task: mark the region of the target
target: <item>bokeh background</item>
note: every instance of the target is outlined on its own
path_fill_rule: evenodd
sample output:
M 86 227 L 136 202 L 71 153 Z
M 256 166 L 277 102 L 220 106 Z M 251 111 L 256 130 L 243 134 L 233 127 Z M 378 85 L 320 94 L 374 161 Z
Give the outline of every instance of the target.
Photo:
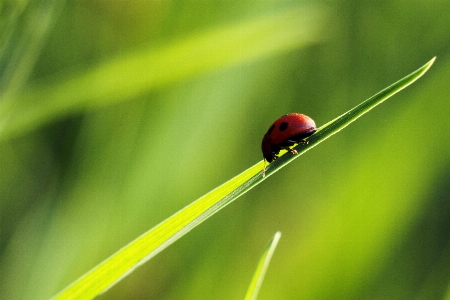
M 98 299 L 243 299 L 261 253 L 276 231 L 283 232 L 258 299 L 450 299 L 450 153 L 450 1 L 365 1 L 347 0 L 325 1 L 87 1 L 4 1 L 0 2 L 0 299 L 47 299 L 127 243 L 204 194 L 261 160 L 260 142 L 271 122 L 287 112 L 301 112 L 312 116 L 319 127 L 437 56 L 436 62 L 424 77 L 338 134 L 306 154 L 221 211 L 106 292 Z M 245 51 L 253 39 L 242 39 L 217 52 L 214 44 L 202 45 L 203 38 L 213 35 L 219 44 L 231 38 L 219 34 L 224 30 L 240 34 L 250 27 L 260 36 L 280 35 L 280 48 L 275 38 L 260 45 L 257 51 Z M 134 72 L 136 65 L 127 65 L 128 58 L 156 52 L 175 64 L 167 80 L 134 87 L 133 83 L 165 72 L 165 65 L 142 63 L 148 73 Z M 169 52 L 188 41 L 203 49 L 202 57 L 182 58 L 186 54 Z M 283 22 L 290 18 L 299 23 L 292 31 L 305 34 L 290 35 L 291 30 L 264 27 L 265 22 Z M 223 53 L 234 53 L 234 59 L 204 67 L 200 62 L 223 59 Z M 100 85 L 82 79 L 98 71 Z M 105 81 L 108 75 L 122 83 Z

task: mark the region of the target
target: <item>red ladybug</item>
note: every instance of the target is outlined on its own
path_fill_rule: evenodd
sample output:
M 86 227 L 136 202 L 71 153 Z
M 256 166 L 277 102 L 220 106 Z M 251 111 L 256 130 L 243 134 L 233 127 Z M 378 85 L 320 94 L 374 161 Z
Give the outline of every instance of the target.
M 287 150 L 297 155 L 297 151 L 289 148 L 295 144 L 303 143 L 307 143 L 304 139 L 312 135 L 317 130 L 315 122 L 309 117 L 305 115 L 297 113 L 291 113 L 281 117 L 275 121 L 264 136 L 262 142 L 262 147 L 261 145 L 264 160 L 270 163 L 277 158 L 278 153 L 283 149 Z M 265 165 L 264 163 L 263 176 L 265 175 Z

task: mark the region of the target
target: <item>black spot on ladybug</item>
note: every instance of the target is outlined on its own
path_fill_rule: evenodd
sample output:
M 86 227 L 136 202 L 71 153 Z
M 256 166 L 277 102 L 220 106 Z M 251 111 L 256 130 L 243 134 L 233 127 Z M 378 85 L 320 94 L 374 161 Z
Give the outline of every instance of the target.
M 273 124 L 269 129 L 266 134 L 269 135 L 270 135 L 273 130 L 275 126 L 275 124 Z
M 288 127 L 289 124 L 286 122 L 282 122 L 279 127 L 280 132 L 281 132 L 285 131 Z

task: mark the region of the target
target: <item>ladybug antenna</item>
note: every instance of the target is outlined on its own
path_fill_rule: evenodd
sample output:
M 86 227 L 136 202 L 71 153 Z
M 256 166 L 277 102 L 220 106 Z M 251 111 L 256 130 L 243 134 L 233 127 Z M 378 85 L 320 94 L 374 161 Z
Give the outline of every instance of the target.
M 266 163 L 266 159 L 264 158 L 263 160 L 264 164 L 262 172 L 262 177 L 264 178 L 265 177 Z

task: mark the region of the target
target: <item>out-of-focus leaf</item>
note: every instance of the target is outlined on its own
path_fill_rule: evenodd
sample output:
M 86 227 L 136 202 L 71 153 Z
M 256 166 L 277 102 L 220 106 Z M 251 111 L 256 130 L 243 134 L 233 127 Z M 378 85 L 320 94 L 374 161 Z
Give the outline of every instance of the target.
M 253 300 L 257 299 L 258 294 L 268 267 L 276 247 L 281 236 L 281 232 L 277 232 L 267 246 L 260 260 L 246 295 L 244 299 L 247 300 Z
M 278 54 L 317 42 L 326 36 L 322 30 L 328 16 L 322 7 L 311 6 L 277 12 L 253 19 L 249 19 L 233 25 L 220 27 L 200 32 L 157 48 L 152 48 L 119 56 L 77 76 L 44 86 L 38 86 L 27 90 L 18 97 L 8 99 L 0 103 L 0 140 L 30 130 L 50 121 L 85 109 L 125 101 L 154 89 L 193 77 L 212 70 L 251 61 Z

